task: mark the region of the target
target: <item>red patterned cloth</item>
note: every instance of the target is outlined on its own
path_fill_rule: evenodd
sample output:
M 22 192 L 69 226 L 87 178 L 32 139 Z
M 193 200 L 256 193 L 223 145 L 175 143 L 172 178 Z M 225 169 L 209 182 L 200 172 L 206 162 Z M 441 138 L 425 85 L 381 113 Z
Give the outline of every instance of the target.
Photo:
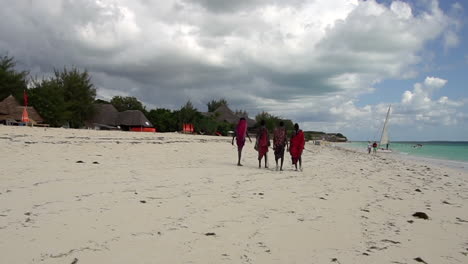
M 269 136 L 267 128 L 263 127 L 261 127 L 257 135 L 257 150 L 259 155 L 259 159 L 260 159 L 268 152 L 268 148 L 270 145 Z
M 292 159 L 292 163 L 295 165 L 301 156 L 305 145 L 305 139 L 304 134 L 302 130 L 297 131 L 299 132 L 293 134 L 290 141 L 290 152 Z
M 242 149 L 245 143 L 247 130 L 247 124 L 246 120 L 240 120 L 237 126 L 235 131 L 236 135 L 236 144 L 237 142 L 238 149 Z

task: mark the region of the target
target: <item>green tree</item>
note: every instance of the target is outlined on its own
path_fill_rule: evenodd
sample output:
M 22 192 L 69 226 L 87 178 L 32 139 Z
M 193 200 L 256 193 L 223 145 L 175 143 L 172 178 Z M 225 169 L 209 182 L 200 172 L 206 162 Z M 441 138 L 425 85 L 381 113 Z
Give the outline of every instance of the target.
M 2 100 L 9 96 L 10 94 L 14 96 L 18 101 L 23 102 L 23 93 L 27 88 L 27 84 L 28 72 L 24 71 L 19 72 L 15 70 L 16 63 L 13 57 L 6 56 L 0 57 L 0 100 Z
M 267 112 L 264 111 L 260 113 L 255 117 L 258 126 L 262 120 L 265 120 L 266 126 L 268 130 L 273 131 L 274 128 L 276 127 L 280 120 L 280 118 L 273 115 Z
M 136 97 L 131 97 L 129 96 L 125 97 L 119 96 L 115 96 L 111 99 L 110 103 L 120 112 L 128 110 L 139 110 L 143 112 L 144 114 L 146 111 L 146 109 L 143 105 Z
M 228 135 L 228 131 L 233 131 L 235 126 L 227 122 L 219 122 L 217 127 L 217 131 L 215 132 L 218 132 L 222 134 L 224 136 Z
M 178 125 L 178 121 L 175 113 L 172 111 L 168 109 L 164 109 L 160 108 L 162 109 L 153 109 L 149 111 L 147 117 L 150 122 L 155 126 L 158 132 L 172 132 L 177 131 L 179 130 Z
M 273 131 L 274 128 L 278 126 L 281 121 L 283 122 L 285 127 L 287 131 L 291 131 L 294 129 L 294 125 L 292 121 L 288 119 L 283 119 L 277 116 L 271 114 L 267 112 L 260 112 L 256 117 L 257 125 L 259 125 L 261 120 L 265 120 L 268 130 Z
M 178 113 L 178 117 L 180 124 L 187 123 L 191 123 L 193 124 L 200 119 L 201 119 L 201 113 L 199 113 L 197 109 L 195 109 L 193 105 L 189 99 L 184 106 L 182 106 Z
M 209 112 L 213 112 L 221 106 L 223 105 L 228 106 L 226 99 L 222 98 L 218 100 L 211 100 L 211 101 L 207 103 L 208 111 Z
M 102 99 L 96 99 L 95 102 L 97 104 L 110 104 L 110 102 Z
M 71 118 L 71 114 L 67 111 L 65 102 L 64 97 L 64 88 L 60 85 L 56 79 L 45 79 L 39 82 L 34 82 L 33 88 L 29 90 L 28 97 L 29 95 L 29 101 L 40 114 L 44 119 L 44 121 L 52 126 L 62 126 Z
M 55 70 L 55 78 L 59 85 L 63 87 L 63 94 L 66 105 L 66 109 L 69 114 L 69 123 L 71 128 L 78 128 L 83 126 L 85 120 L 86 120 L 92 116 L 94 109 L 93 105 L 95 100 L 96 90 L 91 82 L 90 76 L 86 70 L 82 72 L 75 68 L 69 70 L 66 68 L 61 72 Z

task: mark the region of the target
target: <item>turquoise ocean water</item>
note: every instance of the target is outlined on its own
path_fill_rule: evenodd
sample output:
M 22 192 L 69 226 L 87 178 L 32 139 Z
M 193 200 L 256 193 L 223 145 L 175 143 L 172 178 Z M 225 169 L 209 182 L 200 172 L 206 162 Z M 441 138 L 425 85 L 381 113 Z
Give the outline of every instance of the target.
M 428 158 L 447 160 L 459 161 L 468 162 L 468 142 L 437 142 L 434 141 L 430 142 L 391 142 L 389 147 L 393 152 L 397 154 L 410 155 Z M 353 148 L 363 149 L 367 149 L 367 142 L 360 142 L 357 141 L 353 142 L 347 143 L 347 145 Z M 413 147 L 420 143 L 423 147 Z

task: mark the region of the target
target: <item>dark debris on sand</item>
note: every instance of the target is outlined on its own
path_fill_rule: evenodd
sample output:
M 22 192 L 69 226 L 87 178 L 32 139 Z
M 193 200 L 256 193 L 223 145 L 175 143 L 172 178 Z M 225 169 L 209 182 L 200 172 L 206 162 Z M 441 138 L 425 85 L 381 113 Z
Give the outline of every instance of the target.
M 415 213 L 411 216 L 418 218 L 426 220 L 430 219 L 429 218 L 427 214 L 423 212 L 417 212 Z
M 81 160 L 77 160 L 79 161 L 76 161 L 76 163 L 85 163 L 85 162 Z
M 146 203 L 146 201 L 144 200 L 140 200 L 140 203 Z
M 77 264 L 78 262 L 78 258 L 74 258 L 74 260 L 70 263 L 73 264 Z
M 413 259 L 416 261 L 422 263 L 429 264 L 421 258 L 419 257 Z
M 209 232 L 204 234 L 206 235 L 204 236 L 214 236 L 217 234 L 213 232 Z

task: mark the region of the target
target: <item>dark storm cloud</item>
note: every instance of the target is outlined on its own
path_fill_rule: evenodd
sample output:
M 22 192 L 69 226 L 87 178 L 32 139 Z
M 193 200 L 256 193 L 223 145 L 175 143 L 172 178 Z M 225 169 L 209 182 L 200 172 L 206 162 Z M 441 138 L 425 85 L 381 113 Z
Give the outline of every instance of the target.
M 421 54 L 425 43 L 438 37 L 446 30 L 450 29 L 450 20 L 439 8 L 432 6 L 419 16 L 413 16 L 408 6 L 401 2 L 391 6 L 383 6 L 373 1 L 339 0 L 301 1 L 257 0 L 253 1 L 185 0 L 152 1 L 70 0 L 28 1 L 22 0 L 5 3 L 0 10 L 0 53 L 7 52 L 19 61 L 19 65 L 38 75 L 48 75 L 56 68 L 73 65 L 91 71 L 100 96 L 131 95 L 154 107 L 177 108 L 190 98 L 203 111 L 205 103 L 214 98 L 226 97 L 234 109 L 246 109 L 252 113 L 265 110 L 303 121 L 323 121 L 342 120 L 341 108 L 336 106 L 353 100 L 360 94 L 371 91 L 373 83 L 409 72 L 422 59 Z M 368 111 L 349 106 L 349 110 L 359 117 Z

